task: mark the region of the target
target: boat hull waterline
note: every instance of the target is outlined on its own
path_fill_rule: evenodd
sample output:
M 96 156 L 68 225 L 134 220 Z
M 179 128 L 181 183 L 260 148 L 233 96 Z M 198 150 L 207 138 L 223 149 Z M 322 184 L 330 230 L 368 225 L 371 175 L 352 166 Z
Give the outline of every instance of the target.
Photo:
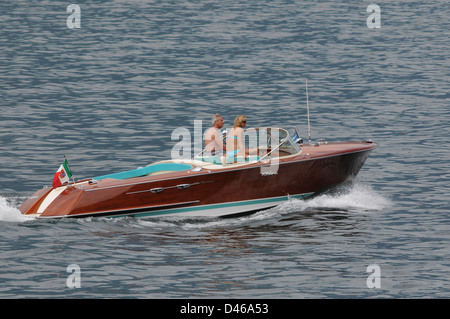
M 166 165 L 163 171 L 157 170 L 144 176 L 128 177 L 131 171 L 121 176 L 114 174 L 72 182 L 56 188 L 44 187 L 31 196 L 18 208 L 23 214 L 38 218 L 95 217 L 115 217 L 130 216 L 137 217 L 160 216 L 206 216 L 217 217 L 255 212 L 274 207 L 291 198 L 303 199 L 355 177 L 371 152 L 378 145 L 369 141 L 355 142 L 331 143 L 312 145 L 300 145 L 301 151 L 297 153 L 278 157 L 269 161 L 252 161 L 240 163 L 220 164 L 197 160 L 168 160 L 149 165 L 144 174 L 161 165 Z

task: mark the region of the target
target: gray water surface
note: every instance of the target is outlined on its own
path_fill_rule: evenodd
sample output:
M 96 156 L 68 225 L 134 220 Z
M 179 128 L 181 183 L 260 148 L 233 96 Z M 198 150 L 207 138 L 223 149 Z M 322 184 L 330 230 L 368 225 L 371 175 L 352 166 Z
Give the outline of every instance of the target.
M 448 4 L 444 1 L 421 2 L 417 1 L 377 2 L 381 9 L 381 28 L 369 29 L 366 23 L 368 1 L 144 1 L 81 1 L 81 29 L 67 28 L 67 1 L 18 1 L 1 3 L 0 44 L 0 298 L 430 298 L 450 298 L 449 148 L 447 139 L 450 134 Z M 305 201 L 290 200 L 270 210 L 244 217 L 227 219 L 192 218 L 136 219 L 131 218 L 46 221 L 25 219 L 16 208 L 33 191 L 51 183 L 54 174 L 66 156 L 76 179 L 135 168 L 170 157 L 172 147 L 179 141 L 170 139 L 175 128 L 183 127 L 193 132 L 195 120 L 201 120 L 206 130 L 212 114 L 221 112 L 229 129 L 237 115 L 246 114 L 249 127 L 278 126 L 289 128 L 296 125 L 303 137 L 307 138 L 305 78 L 308 78 L 312 139 L 324 138 L 328 141 L 371 139 L 379 144 L 362 169 L 355 184 Z M 80 266 L 81 288 L 70 289 L 66 283 L 71 263 Z M 367 266 L 375 264 L 381 269 L 380 288 L 369 288 Z

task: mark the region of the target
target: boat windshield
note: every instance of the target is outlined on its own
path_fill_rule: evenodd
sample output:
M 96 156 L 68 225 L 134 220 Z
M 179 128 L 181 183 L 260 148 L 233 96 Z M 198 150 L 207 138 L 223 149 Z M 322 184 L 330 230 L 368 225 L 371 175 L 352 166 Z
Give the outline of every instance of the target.
M 288 132 L 284 129 L 278 128 L 267 127 L 265 128 L 252 128 L 244 130 L 244 143 L 246 148 L 253 149 L 258 149 L 260 154 L 266 150 L 266 154 L 264 157 L 269 157 L 273 156 L 278 157 L 291 155 L 299 153 L 301 150 L 299 146 L 293 141 Z

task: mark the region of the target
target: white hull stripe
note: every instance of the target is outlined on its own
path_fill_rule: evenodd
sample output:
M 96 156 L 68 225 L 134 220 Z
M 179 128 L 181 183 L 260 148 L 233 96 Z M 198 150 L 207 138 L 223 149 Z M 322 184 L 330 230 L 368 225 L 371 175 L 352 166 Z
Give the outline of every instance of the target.
M 278 204 L 291 198 L 303 199 L 313 194 L 314 193 L 306 193 L 297 195 L 276 197 L 263 199 L 234 202 L 223 203 L 221 204 L 204 205 L 192 207 L 178 208 L 166 209 L 155 211 L 132 214 L 133 216 L 138 217 L 160 216 L 169 215 L 199 217 L 205 216 L 216 217 L 231 215 L 253 211 L 261 210 L 276 206 Z
M 38 216 L 44 212 L 47 207 L 67 188 L 66 186 L 62 186 L 55 189 L 54 189 L 49 193 L 41 204 L 39 208 L 36 213 Z
M 291 198 L 303 199 L 313 194 L 313 193 L 302 194 L 276 197 L 260 199 L 231 202 L 216 204 L 192 206 L 188 207 L 168 208 L 163 208 L 146 212 L 145 209 L 139 208 L 140 212 L 136 212 L 135 209 L 130 209 L 115 211 L 105 211 L 82 214 L 59 216 L 39 217 L 42 218 L 62 218 L 66 217 L 77 218 L 101 216 L 104 217 L 118 217 L 129 216 L 140 217 L 163 216 L 183 216 L 200 217 L 204 216 L 217 217 L 229 215 L 233 215 L 248 212 L 261 210 L 273 207 Z M 47 205 L 48 206 L 62 191 L 62 190 L 57 194 L 51 192 L 52 198 Z M 191 204 L 199 201 L 191 201 L 193 202 L 177 203 L 173 205 Z M 149 207 L 149 210 L 153 208 L 155 207 Z

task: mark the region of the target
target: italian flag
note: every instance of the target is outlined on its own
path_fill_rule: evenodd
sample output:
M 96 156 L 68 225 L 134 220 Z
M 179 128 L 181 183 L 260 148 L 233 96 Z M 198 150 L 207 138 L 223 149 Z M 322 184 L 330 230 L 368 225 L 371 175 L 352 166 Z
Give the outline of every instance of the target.
M 56 188 L 60 186 L 64 183 L 69 181 L 70 177 L 72 177 L 71 171 L 70 170 L 67 159 L 65 159 L 64 163 L 60 166 L 57 172 L 55 173 L 52 186 L 54 187 L 52 188 Z

